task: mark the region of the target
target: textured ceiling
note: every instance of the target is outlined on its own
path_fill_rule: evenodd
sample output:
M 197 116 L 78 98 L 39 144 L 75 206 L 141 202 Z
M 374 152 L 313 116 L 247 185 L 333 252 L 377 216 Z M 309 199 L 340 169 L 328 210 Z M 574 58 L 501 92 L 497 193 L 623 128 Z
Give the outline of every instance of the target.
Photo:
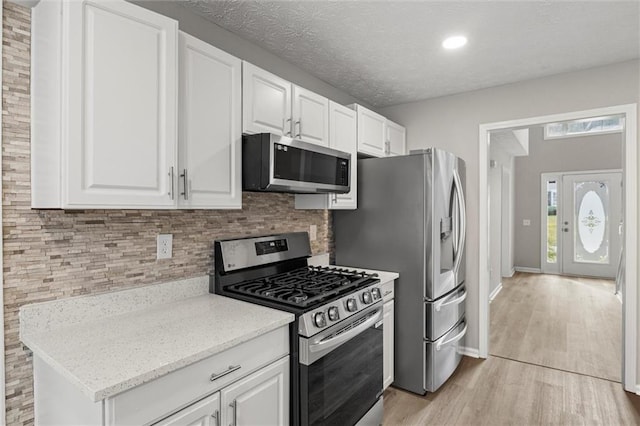
M 375 106 L 380 107 L 483 88 L 632 59 L 640 57 L 640 18 L 638 1 L 465 1 L 252 1 L 183 0 L 185 5 L 211 21 L 266 49 L 336 87 Z M 447 35 L 463 33 L 470 39 L 468 45 L 458 51 L 443 51 L 440 43 Z

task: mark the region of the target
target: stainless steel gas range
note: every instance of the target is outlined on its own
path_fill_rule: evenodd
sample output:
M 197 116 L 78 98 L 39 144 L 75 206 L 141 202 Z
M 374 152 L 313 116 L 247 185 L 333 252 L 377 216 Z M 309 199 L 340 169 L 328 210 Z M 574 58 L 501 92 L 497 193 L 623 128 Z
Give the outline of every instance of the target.
M 297 319 L 290 326 L 291 375 L 291 423 L 295 425 L 379 425 L 382 421 L 383 362 L 382 329 L 382 300 L 377 275 L 351 269 L 309 266 L 306 259 L 311 256 L 308 233 L 302 232 L 260 237 L 215 241 L 215 272 L 211 275 L 210 292 L 294 313 Z

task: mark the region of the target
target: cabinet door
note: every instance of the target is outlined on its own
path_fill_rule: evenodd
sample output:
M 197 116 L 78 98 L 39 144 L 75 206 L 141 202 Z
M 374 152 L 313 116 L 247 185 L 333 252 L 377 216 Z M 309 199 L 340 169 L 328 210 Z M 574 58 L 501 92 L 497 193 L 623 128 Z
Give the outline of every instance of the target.
M 357 209 L 357 121 L 356 112 L 344 106 L 330 102 L 330 145 L 332 148 L 351 153 L 351 167 L 350 192 L 345 194 L 334 194 L 330 195 L 330 209 Z
M 279 77 L 261 69 L 245 61 L 243 65 L 243 133 L 271 133 L 282 135 L 291 136 L 292 131 L 291 110 L 291 83 Z
M 289 424 L 289 358 L 288 356 L 263 368 L 243 379 L 221 390 L 222 425 L 244 426 L 267 425 L 272 426 Z
M 358 122 L 358 152 L 376 157 L 382 157 L 386 156 L 386 118 L 359 105 L 357 106 Z
M 300 140 L 311 143 L 324 146 L 329 146 L 329 99 L 297 86 L 293 86 L 293 137 Z
M 387 141 L 389 145 L 388 148 L 388 155 L 391 156 L 405 155 L 406 151 L 406 131 L 404 127 L 397 124 L 388 120 L 387 121 Z
M 220 426 L 220 391 L 206 398 L 187 407 L 167 418 L 153 425 L 160 426 Z
M 392 300 L 385 303 L 383 307 L 383 385 L 383 389 L 386 389 L 394 380 L 394 301 Z
M 134 207 L 145 208 L 172 207 L 176 205 L 174 183 L 177 149 L 177 22 L 171 19 L 124 1 L 97 2 L 92 1 L 64 2 L 68 18 L 65 28 L 67 46 L 63 51 L 63 73 L 67 86 L 67 94 L 61 108 L 67 112 L 67 121 L 64 126 L 66 154 L 63 158 L 63 207 Z
M 241 60 L 187 34 L 180 32 L 180 129 L 178 183 L 179 205 L 185 208 L 241 208 Z

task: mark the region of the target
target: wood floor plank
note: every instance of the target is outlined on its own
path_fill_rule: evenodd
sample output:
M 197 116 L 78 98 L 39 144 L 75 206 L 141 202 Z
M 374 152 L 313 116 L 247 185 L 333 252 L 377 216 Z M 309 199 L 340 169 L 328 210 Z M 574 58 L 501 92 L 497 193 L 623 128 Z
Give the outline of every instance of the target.
M 614 283 L 608 280 L 577 278 L 549 275 L 517 273 L 514 277 L 503 281 L 503 288 L 491 305 L 491 320 L 490 353 L 499 356 L 617 381 L 621 379 L 622 306 L 614 293 Z
M 384 425 L 640 425 L 640 397 L 624 391 L 620 382 L 621 342 L 621 306 L 613 291 L 613 283 L 606 280 L 571 278 L 520 273 L 503 283 L 503 289 L 491 305 L 491 323 L 490 352 L 494 355 L 485 360 L 464 357 L 457 371 L 437 392 L 420 396 L 391 387 L 384 394 Z
M 605 425 L 640 425 L 640 397 L 625 392 L 620 384 L 606 380 L 495 357 L 483 360 L 465 357 L 457 371 L 437 392 L 420 396 L 391 387 L 384 394 L 385 402 L 384 425 L 564 425 L 570 424 Z

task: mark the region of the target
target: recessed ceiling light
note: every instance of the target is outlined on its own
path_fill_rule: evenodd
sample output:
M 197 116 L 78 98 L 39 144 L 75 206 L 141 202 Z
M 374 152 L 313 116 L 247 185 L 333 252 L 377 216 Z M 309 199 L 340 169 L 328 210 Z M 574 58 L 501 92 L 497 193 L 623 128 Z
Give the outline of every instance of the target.
M 467 43 L 467 38 L 464 36 L 452 36 L 445 39 L 442 44 L 443 48 L 448 49 L 455 49 L 459 48 L 463 46 Z

